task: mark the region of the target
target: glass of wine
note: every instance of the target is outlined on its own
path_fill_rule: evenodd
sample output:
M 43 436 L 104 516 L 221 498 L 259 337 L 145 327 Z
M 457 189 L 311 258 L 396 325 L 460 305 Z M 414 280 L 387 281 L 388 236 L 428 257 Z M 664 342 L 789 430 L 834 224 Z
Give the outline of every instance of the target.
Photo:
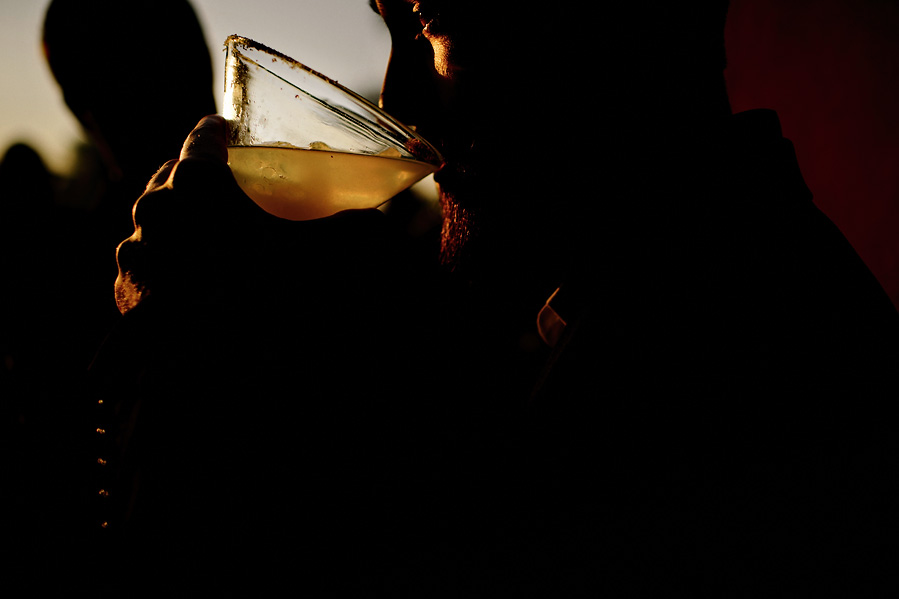
M 413 131 L 385 113 L 377 106 L 336 82 L 292 59 L 259 43 L 241 36 L 230 36 L 226 41 L 226 66 L 223 114 L 229 125 L 229 165 L 239 185 L 259 206 L 273 215 L 290 220 L 307 220 L 325 217 L 345 209 L 377 207 L 442 166 L 442 158 L 436 149 Z

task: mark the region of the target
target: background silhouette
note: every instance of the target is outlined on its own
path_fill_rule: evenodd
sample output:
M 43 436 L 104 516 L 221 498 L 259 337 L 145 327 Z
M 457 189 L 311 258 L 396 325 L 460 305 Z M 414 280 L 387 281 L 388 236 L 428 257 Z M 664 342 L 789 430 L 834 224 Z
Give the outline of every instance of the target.
M 899 72 L 899 3 L 891 0 L 732 0 L 727 29 L 728 68 L 725 72 L 733 111 L 764 107 L 777 109 L 785 136 L 793 141 L 805 180 L 814 195 L 815 203 L 834 221 L 880 281 L 895 304 L 899 305 L 899 164 Z

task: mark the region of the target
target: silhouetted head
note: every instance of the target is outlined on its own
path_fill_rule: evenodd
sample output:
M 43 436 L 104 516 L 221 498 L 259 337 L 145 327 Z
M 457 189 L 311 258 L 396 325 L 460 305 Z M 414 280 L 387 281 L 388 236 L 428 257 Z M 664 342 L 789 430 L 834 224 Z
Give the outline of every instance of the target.
M 36 150 L 26 143 L 18 142 L 8 147 L 0 161 L 0 201 L 0 226 L 6 231 L 13 231 L 22 226 L 24 219 L 35 218 L 50 209 L 54 201 L 53 176 Z
M 112 171 L 145 182 L 162 163 L 177 156 L 182 142 L 201 117 L 215 112 L 210 55 L 201 26 L 191 5 L 185 0 L 53 0 L 48 8 L 44 24 L 43 41 L 47 61 L 63 92 L 66 103 L 102 152 Z M 142 137 L 134 138 L 135 121 L 141 122 Z
M 626 162 L 634 162 L 655 140 L 705 126 L 730 112 L 722 70 L 725 66 L 724 29 L 728 0 L 563 3 L 463 0 L 371 0 L 391 31 L 392 52 L 381 100 L 385 110 L 417 129 L 443 151 L 448 165 L 437 175 L 444 212 L 443 252 L 445 261 L 453 265 L 484 229 L 515 231 L 493 243 L 549 246 L 560 219 L 570 218 L 567 197 L 584 194 L 585 182 L 597 182 L 596 190 Z

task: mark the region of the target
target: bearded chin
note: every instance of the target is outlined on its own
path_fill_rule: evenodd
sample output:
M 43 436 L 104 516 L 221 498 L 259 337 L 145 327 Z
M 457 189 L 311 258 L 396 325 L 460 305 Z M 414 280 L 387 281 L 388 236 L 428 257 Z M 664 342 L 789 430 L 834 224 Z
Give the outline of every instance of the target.
M 476 248 L 482 232 L 483 218 L 483 207 L 474 202 L 468 201 L 462 201 L 452 192 L 441 188 L 439 195 L 443 217 L 441 233 L 440 256 L 440 261 L 442 265 L 452 271 L 460 270 L 471 263 L 472 256 L 476 253 Z

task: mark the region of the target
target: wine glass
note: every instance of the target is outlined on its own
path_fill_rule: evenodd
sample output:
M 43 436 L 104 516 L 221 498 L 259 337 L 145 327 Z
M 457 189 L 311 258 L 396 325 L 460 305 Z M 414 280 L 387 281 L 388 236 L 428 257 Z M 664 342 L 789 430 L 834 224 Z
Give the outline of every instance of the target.
M 377 207 L 439 168 L 443 161 L 438 151 L 419 135 L 359 95 L 321 74 L 282 54 L 248 38 L 232 35 L 226 41 L 225 93 L 222 113 L 229 125 L 228 154 L 230 167 L 240 187 L 262 208 L 273 215 L 290 220 L 307 220 L 325 217 L 342 210 Z

